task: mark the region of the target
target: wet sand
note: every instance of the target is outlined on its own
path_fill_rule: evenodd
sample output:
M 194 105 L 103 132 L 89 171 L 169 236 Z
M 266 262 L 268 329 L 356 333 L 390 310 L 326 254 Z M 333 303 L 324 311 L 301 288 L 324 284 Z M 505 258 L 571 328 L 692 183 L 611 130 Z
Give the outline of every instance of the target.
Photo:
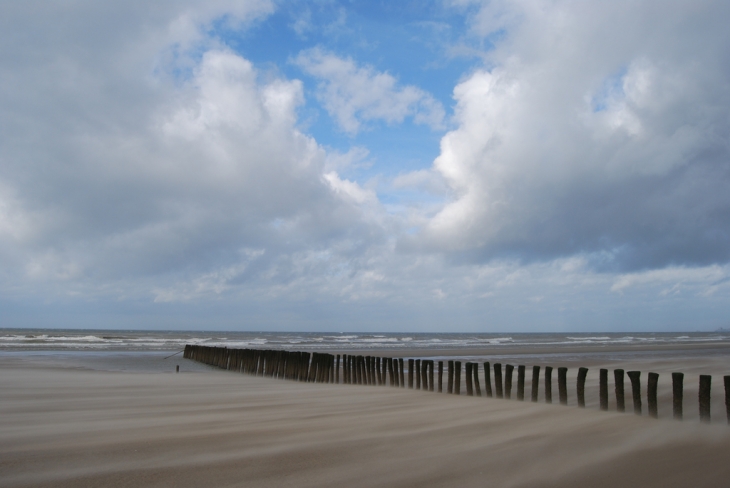
M 597 410 L 597 391 L 587 389 L 588 408 L 448 395 L 383 387 L 309 384 L 249 376 L 201 367 L 181 358 L 164 365 L 171 370 L 180 363 L 182 373 L 114 372 L 48 362 L 42 358 L 30 361 L 0 358 L 0 478 L 4 487 L 49 486 L 61 487 L 132 486 L 186 487 L 191 486 L 300 486 L 424 486 L 571 487 L 636 486 L 649 487 L 724 486 L 730 478 L 730 430 L 723 417 L 721 376 L 713 377 L 713 424 L 703 426 L 694 418 L 681 423 L 670 420 L 671 409 L 660 379 L 660 420 Z M 700 372 L 721 374 L 728 364 L 723 355 L 703 358 L 664 359 L 638 358 L 633 363 L 609 366 L 664 371 L 683 370 L 689 378 Z M 696 393 L 685 391 L 685 413 L 696 410 Z M 574 376 L 569 376 L 571 404 L 575 401 Z M 597 370 L 590 369 L 589 384 L 597 383 Z M 581 365 L 568 362 L 572 372 Z M 632 409 L 628 394 L 627 411 Z

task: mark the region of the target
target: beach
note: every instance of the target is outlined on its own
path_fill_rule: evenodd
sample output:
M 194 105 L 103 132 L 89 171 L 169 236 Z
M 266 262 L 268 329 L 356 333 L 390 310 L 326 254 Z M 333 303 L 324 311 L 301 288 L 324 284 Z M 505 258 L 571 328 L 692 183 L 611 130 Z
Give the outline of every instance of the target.
M 633 415 L 629 395 L 626 413 L 616 413 L 612 402 L 608 412 L 598 410 L 597 372 L 605 356 L 585 355 L 579 365 L 572 356 L 510 357 L 512 364 L 537 364 L 549 360 L 555 366 L 569 366 L 569 406 L 550 404 L 536 403 L 480 397 L 459 396 L 387 387 L 305 383 L 228 372 L 162 353 L 152 353 L 140 359 L 133 354 L 106 357 L 8 354 L 0 357 L 0 477 L 5 487 L 185 486 L 496 486 L 500 487 L 645 486 L 723 486 L 730 475 L 730 431 L 725 418 L 721 373 L 728 371 L 726 353 L 716 348 L 714 354 L 679 351 L 659 355 L 631 353 L 634 360 L 608 366 L 660 372 L 659 420 Z M 697 420 L 696 374 L 713 374 L 713 422 L 707 426 Z M 666 374 L 677 370 L 686 372 L 685 422 L 673 421 Z M 585 409 L 575 406 L 574 373 L 583 364 L 589 367 Z

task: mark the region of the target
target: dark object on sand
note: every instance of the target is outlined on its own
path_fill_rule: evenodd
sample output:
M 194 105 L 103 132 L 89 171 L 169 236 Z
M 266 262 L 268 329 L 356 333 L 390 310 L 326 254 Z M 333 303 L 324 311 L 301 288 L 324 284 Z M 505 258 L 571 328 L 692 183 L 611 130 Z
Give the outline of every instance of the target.
M 615 385 L 615 389 L 617 408 L 617 412 L 625 412 L 625 404 L 624 381 L 624 369 L 615 369 L 614 372 Z
M 585 383 L 588 370 L 587 368 L 581 367 L 579 370 L 577 378 L 577 394 L 578 406 L 585 409 Z
M 532 380 L 531 395 L 531 402 L 538 402 L 539 380 L 540 370 L 540 366 L 533 366 Z
M 481 396 L 481 389 L 479 379 L 479 366 L 478 362 L 473 364 L 474 386 L 476 396 Z
M 550 366 L 545 366 L 545 402 L 551 405 L 552 401 L 552 374 L 553 368 Z
M 413 379 L 414 363 L 414 359 L 409 359 L 408 362 L 408 388 L 411 389 L 413 388 Z
M 640 379 L 641 371 L 630 371 L 626 373 L 631 382 L 632 390 L 632 395 L 634 407 L 634 413 L 637 415 L 642 415 L 641 387 Z
M 558 379 L 559 399 L 561 405 L 567 405 L 568 400 L 567 397 L 567 367 L 558 367 Z
M 517 396 L 517 401 L 524 401 L 525 377 L 525 365 L 518 365 L 518 373 Z
M 466 392 L 467 396 L 473 396 L 473 388 L 472 379 L 473 375 L 472 370 L 472 362 L 465 362 L 465 368 L 466 378 L 465 376 L 466 384 Z
M 448 378 L 447 393 L 449 394 L 453 394 L 454 374 L 454 361 L 449 359 L 448 364 Z
M 514 365 L 507 364 L 505 367 L 505 371 L 504 394 L 505 399 L 511 399 L 512 379 L 512 374 L 514 369 Z
M 648 415 L 652 418 L 658 419 L 658 403 L 657 399 L 658 381 L 659 375 L 656 373 L 649 372 L 648 375 L 647 404 L 648 402 Z
M 600 369 L 599 374 L 599 398 L 600 410 L 604 411 L 608 410 L 608 369 Z
M 503 398 L 503 391 L 502 376 L 501 363 L 495 363 L 494 366 L 495 379 L 495 383 L 496 397 L 499 398 Z
M 674 419 L 679 420 L 683 420 L 683 382 L 684 374 L 680 372 L 674 372 L 672 376 L 673 404 L 673 415 Z
M 699 382 L 699 401 L 700 421 L 704 423 L 710 423 L 711 419 L 711 375 L 700 375 Z

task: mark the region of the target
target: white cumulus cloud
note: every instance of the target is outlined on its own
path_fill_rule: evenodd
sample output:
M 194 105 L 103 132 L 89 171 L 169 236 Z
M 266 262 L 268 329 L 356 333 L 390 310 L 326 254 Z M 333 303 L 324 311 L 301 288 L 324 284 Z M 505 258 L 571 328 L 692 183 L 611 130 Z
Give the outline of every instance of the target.
M 359 66 L 352 58 L 343 58 L 318 48 L 314 48 L 300 53 L 294 62 L 307 73 L 319 80 L 317 95 L 327 111 L 345 132 L 352 134 L 358 133 L 364 123 L 380 120 L 390 124 L 401 123 L 408 117 L 412 117 L 415 123 L 427 125 L 434 129 L 442 129 L 444 119 L 444 110 L 442 105 L 428 93 L 414 85 L 401 85 L 394 76 L 386 72 L 380 72 L 369 66 Z

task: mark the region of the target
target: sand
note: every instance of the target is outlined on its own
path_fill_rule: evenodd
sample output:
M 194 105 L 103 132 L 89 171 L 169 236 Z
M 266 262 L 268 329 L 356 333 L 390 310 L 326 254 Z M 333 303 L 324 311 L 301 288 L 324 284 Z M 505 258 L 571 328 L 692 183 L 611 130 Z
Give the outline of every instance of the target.
M 730 482 L 730 432 L 717 399 L 723 395 L 719 375 L 713 385 L 713 425 L 701 425 L 695 418 L 681 423 L 670 420 L 671 408 L 664 397 L 659 421 L 633 415 L 597 411 L 597 392 L 589 388 L 587 409 L 377 387 L 308 384 L 249 376 L 200 367 L 178 358 L 182 373 L 117 372 L 41 360 L 27 361 L 0 359 L 0 486 L 107 487 L 348 486 L 508 487 L 727 486 Z M 721 372 L 728 363 L 721 357 L 682 360 L 638 360 L 632 365 L 662 373 L 673 370 Z M 686 392 L 685 412 L 696 411 L 696 393 Z M 627 387 L 627 411 L 631 411 L 630 391 Z M 571 378 L 571 404 L 576 399 Z

